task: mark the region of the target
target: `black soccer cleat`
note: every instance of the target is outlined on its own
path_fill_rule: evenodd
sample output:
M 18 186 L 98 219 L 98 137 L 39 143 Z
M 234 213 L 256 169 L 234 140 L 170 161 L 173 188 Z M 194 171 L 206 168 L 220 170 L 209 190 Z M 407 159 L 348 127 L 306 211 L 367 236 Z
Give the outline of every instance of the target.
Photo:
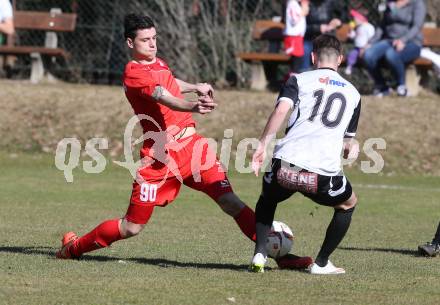
M 418 250 L 421 255 L 427 256 L 434 257 L 440 254 L 440 244 L 431 242 L 428 242 L 427 244 L 421 245 L 418 246 Z

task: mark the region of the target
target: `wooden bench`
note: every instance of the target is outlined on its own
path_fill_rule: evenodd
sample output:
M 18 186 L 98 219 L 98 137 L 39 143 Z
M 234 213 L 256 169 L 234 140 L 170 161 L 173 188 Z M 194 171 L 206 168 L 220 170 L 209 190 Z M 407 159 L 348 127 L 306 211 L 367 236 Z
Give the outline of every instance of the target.
M 16 45 L 17 38 L 14 34 L 7 37 L 7 44 L 0 47 L 0 54 L 9 55 L 29 55 L 31 58 L 31 74 L 30 81 L 35 84 L 42 79 L 45 74 L 45 70 L 43 62 L 42 56 L 61 57 L 67 60 L 70 55 L 64 48 L 58 47 L 58 38 L 56 32 L 71 32 L 75 30 L 77 14 L 68 13 L 62 13 L 60 9 L 51 9 L 51 12 L 25 11 L 14 11 L 14 26 L 16 30 L 33 30 L 46 31 L 45 42 L 43 46 Z
M 273 53 L 262 50 L 258 52 L 243 52 L 236 54 L 239 58 L 251 64 L 251 77 L 250 84 L 252 89 L 261 90 L 266 89 L 268 83 L 264 67 L 264 65 L 269 63 L 274 64 L 289 64 L 290 57 L 283 53 Z M 254 25 L 252 32 L 252 39 L 262 41 L 269 41 L 269 44 L 283 41 L 283 36 L 284 24 L 270 20 L 257 20 Z M 408 88 L 411 95 L 417 95 L 419 91 L 420 72 L 422 72 L 432 68 L 432 62 L 423 58 L 417 58 L 406 70 Z M 425 47 L 440 47 L 440 29 L 425 27 L 423 30 Z M 350 29 L 348 25 L 345 24 L 336 31 L 336 35 L 339 40 L 343 42 L 347 42 Z
M 268 83 L 264 66 L 267 64 L 288 64 L 291 57 L 283 53 L 277 53 L 269 52 L 266 50 L 262 50 L 258 52 L 243 52 L 236 54 L 239 58 L 251 64 L 251 76 L 250 85 L 252 89 L 261 90 L 266 89 Z M 269 44 L 279 44 L 283 39 L 284 24 L 283 23 L 270 20 L 257 20 L 253 26 L 252 35 L 252 39 L 259 41 L 269 41 Z M 344 25 L 337 30 L 336 35 L 341 41 L 347 41 L 349 31 L 350 30 L 348 25 Z

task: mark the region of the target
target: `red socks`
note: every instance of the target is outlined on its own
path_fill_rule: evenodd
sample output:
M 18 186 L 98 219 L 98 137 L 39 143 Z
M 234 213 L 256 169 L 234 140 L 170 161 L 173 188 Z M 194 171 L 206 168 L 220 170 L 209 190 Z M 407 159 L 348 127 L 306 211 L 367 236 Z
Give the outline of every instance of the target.
M 119 229 L 119 219 L 114 219 L 105 221 L 99 225 L 94 229 L 74 242 L 70 250 L 72 254 L 76 257 L 80 256 L 84 253 L 92 251 L 109 246 L 114 242 L 118 240 L 122 239 Z
M 71 248 L 69 249 L 73 256 L 78 257 L 85 253 L 93 251 L 100 248 L 108 247 L 114 242 L 122 239 L 119 229 L 119 219 L 114 219 L 105 221 L 99 225 L 94 229 L 74 242 Z M 246 205 L 234 219 L 244 234 L 253 241 L 256 241 L 255 220 L 255 212 Z
M 234 219 L 240 228 L 243 233 L 250 239 L 255 242 L 256 240 L 255 218 L 255 214 L 254 211 L 247 206 L 246 205 Z

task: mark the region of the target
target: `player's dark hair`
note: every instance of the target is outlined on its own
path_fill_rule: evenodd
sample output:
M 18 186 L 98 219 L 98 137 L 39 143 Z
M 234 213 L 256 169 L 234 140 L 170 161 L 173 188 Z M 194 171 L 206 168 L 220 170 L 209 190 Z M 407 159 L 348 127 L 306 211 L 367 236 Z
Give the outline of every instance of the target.
M 326 34 L 321 34 L 313 40 L 313 52 L 317 55 L 317 59 L 321 60 L 331 58 L 336 58 L 341 55 L 343 51 L 341 42 L 334 36 Z
M 131 14 L 127 14 L 124 18 L 124 35 L 125 39 L 129 38 L 134 39 L 136 36 L 138 30 L 147 29 L 149 29 L 155 27 L 153 20 L 148 16 L 140 15 L 132 13 Z

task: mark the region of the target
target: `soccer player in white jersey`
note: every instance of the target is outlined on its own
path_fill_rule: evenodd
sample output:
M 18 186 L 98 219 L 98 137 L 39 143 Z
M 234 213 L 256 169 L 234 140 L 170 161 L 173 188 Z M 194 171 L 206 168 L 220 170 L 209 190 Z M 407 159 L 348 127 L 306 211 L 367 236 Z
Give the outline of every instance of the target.
M 338 274 L 345 273 L 345 269 L 336 267 L 329 261 L 329 257 L 341 241 L 348 230 L 357 200 L 350 183 L 344 175 L 341 166 L 341 151 L 345 156 L 357 154 L 357 147 L 352 139 L 356 132 L 361 108 L 360 95 L 354 86 L 338 74 L 337 69 L 342 60 L 342 44 L 333 36 L 324 34 L 316 38 L 313 43 L 312 61 L 316 68 L 315 70 L 291 76 L 281 89 L 274 109 L 269 118 L 260 140 L 260 144 L 253 157 L 253 168 L 257 176 L 266 155 L 266 149 L 269 143 L 273 139 L 290 110 L 293 110 L 288 121 L 285 137 L 278 142 L 275 148 L 271 168 L 264 176 L 262 191 L 256 207 L 256 228 L 257 240 L 250 270 L 256 272 L 263 272 L 267 256 L 266 241 L 274 216 L 277 204 L 287 199 L 297 191 L 319 204 L 334 208 L 334 215 L 328 227 L 323 244 L 314 262 L 309 269 L 311 274 Z

